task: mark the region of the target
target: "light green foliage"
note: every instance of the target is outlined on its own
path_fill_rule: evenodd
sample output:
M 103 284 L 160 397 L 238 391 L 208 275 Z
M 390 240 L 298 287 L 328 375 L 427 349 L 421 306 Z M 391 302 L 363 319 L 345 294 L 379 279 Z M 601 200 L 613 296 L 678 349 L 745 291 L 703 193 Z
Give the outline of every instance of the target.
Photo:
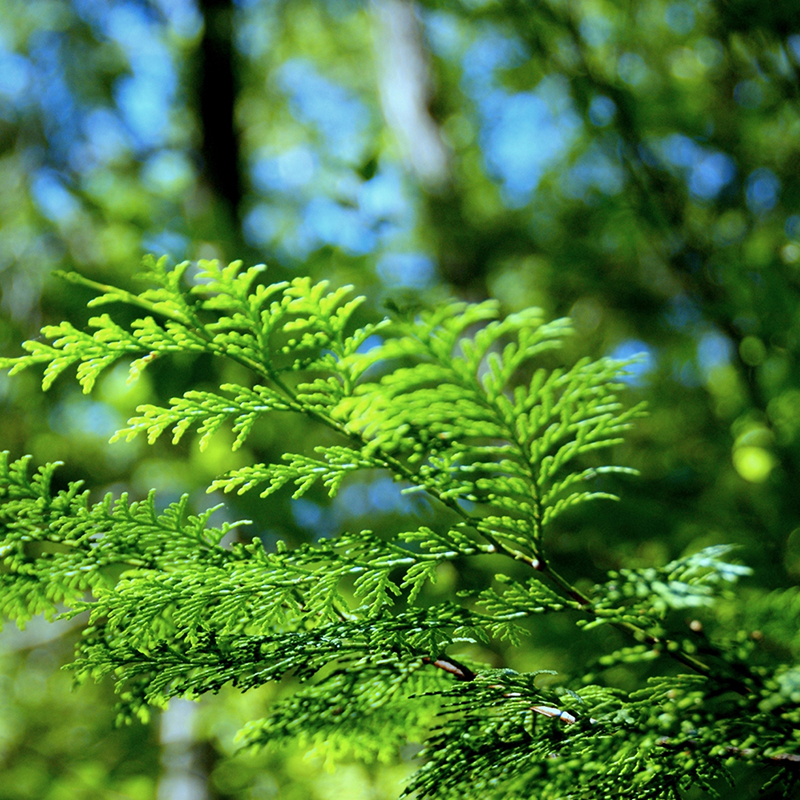
M 731 546 L 717 545 L 672 562 L 663 567 L 636 570 L 624 569 L 618 573 L 611 573 L 609 583 L 595 587 L 596 600 L 594 605 L 597 617 L 589 626 L 602 625 L 607 619 L 616 620 L 623 618 L 641 622 L 645 616 L 653 622 L 664 617 L 669 609 L 688 609 L 712 605 L 720 598 L 725 582 L 734 583 L 742 576 L 752 574 L 748 567 L 725 562 L 719 558 L 732 550 Z
M 615 499 L 607 483 L 630 469 L 602 464 L 597 453 L 616 444 L 642 410 L 619 399 L 626 362 L 607 358 L 562 366 L 556 352 L 570 331 L 569 320 L 545 321 L 536 309 L 500 318 L 497 303 L 455 303 L 353 329 L 360 297 L 304 278 L 270 285 L 261 282 L 262 269 L 202 262 L 195 272 L 150 259 L 143 278 L 156 285 L 137 295 L 68 275 L 100 292 L 90 305 L 127 303 L 147 313 L 123 328 L 109 313 L 89 320 L 90 333 L 65 324 L 43 328 L 44 341 L 26 342 L 27 355 L 0 361 L 11 372 L 44 365 L 43 389 L 73 364 L 84 392 L 90 392 L 101 372 L 126 357 L 134 380 L 154 359 L 199 352 L 234 361 L 252 374 L 251 384 L 223 384 L 217 391 L 188 391 L 165 406 L 143 405 L 114 438 L 146 437 L 151 444 L 169 430 L 175 443 L 194 428 L 203 446 L 221 427 L 230 426 L 238 449 L 265 415 L 300 413 L 339 441 L 218 476 L 208 489 L 268 496 L 288 486 L 296 498 L 320 486 L 332 498 L 352 473 L 386 471 L 408 492 L 424 492 L 447 511 L 449 522 L 379 535 L 365 529 L 270 552 L 260 540 L 228 542 L 244 523 L 210 526 L 212 511 L 192 515 L 188 496 L 160 511 L 154 493 L 141 503 L 109 495 L 94 504 L 78 482 L 56 490 L 51 463 L 30 474 L 28 458 L 0 461 L 2 614 L 22 625 L 34 615 L 90 612 L 73 668 L 78 679 L 113 676 L 120 698 L 120 720 L 148 716 L 148 707 L 233 686 L 245 691 L 275 680 L 294 679 L 307 684 L 241 732 L 244 745 L 256 748 L 295 739 L 334 757 L 391 761 L 407 741 L 425 741 L 426 762 L 406 791 L 422 798 L 674 798 L 691 785 L 714 793 L 735 762 L 784 768 L 795 777 L 800 759 L 798 669 L 792 662 L 751 663 L 752 647 L 719 643 L 673 618 L 675 611 L 711 609 L 747 569 L 724 561 L 728 547 L 712 547 L 659 568 L 623 569 L 587 594 L 560 575 L 549 556 L 548 540 L 562 514 L 593 499 Z M 658 664 L 664 671 L 631 693 L 612 688 L 591 672 L 543 689 L 534 674 L 492 669 L 451 652 L 474 642 L 519 641 L 541 613 L 562 614 L 586 629 L 607 624 L 632 637 L 631 647 L 593 655 L 599 671 L 618 663 Z M 472 558 L 496 560 L 496 583 L 442 598 L 429 589 L 444 566 L 459 572 Z M 776 596 L 769 612 L 783 619 L 796 608 L 796 597 Z

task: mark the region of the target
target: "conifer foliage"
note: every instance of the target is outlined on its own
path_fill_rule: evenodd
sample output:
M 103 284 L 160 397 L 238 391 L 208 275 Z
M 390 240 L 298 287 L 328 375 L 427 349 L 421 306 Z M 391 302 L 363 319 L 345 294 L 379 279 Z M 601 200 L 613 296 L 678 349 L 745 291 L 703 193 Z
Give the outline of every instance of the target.
M 317 484 L 333 497 L 353 473 L 384 471 L 409 492 L 421 491 L 448 510 L 449 524 L 435 528 L 412 524 L 390 536 L 352 530 L 296 547 L 265 547 L 259 538 L 227 545 L 226 534 L 243 523 L 211 526 L 212 511 L 193 515 L 187 496 L 161 510 L 154 494 L 139 502 L 109 495 L 96 503 L 79 483 L 53 489 L 54 464 L 33 467 L 28 457 L 0 460 L 0 613 L 21 626 L 35 615 L 91 613 L 72 667 L 79 679 L 114 677 L 121 720 L 142 717 L 176 697 L 195 698 L 229 684 L 245 691 L 290 675 L 304 686 L 241 731 L 243 745 L 258 748 L 297 738 L 336 757 L 389 760 L 409 741 L 424 742 L 420 768 L 404 792 L 418 798 L 677 798 L 694 785 L 716 796 L 737 763 L 761 769 L 773 792 L 795 797 L 800 773 L 800 665 L 763 660 L 748 637 L 720 643 L 674 623 L 673 610 L 713 606 L 748 569 L 729 562 L 726 547 L 709 548 L 659 568 L 619 571 L 587 593 L 561 577 L 548 554 L 548 535 L 561 515 L 576 505 L 610 498 L 607 475 L 633 471 L 602 463 L 603 452 L 618 442 L 643 409 L 620 400 L 627 362 L 604 358 L 551 369 L 548 355 L 571 333 L 569 320 L 546 321 L 535 308 L 500 319 L 496 303 L 453 303 L 355 328 L 351 320 L 363 299 L 305 278 L 267 285 L 259 267 L 201 262 L 196 270 L 149 259 L 143 276 L 151 286 L 137 295 L 67 273 L 66 279 L 95 289 L 92 307 L 124 303 L 144 313 L 123 327 L 108 312 L 92 318 L 85 332 L 64 321 L 24 345 L 27 354 L 0 361 L 12 373 L 43 366 L 43 389 L 73 365 L 83 391 L 89 393 L 103 370 L 124 359 L 134 380 L 154 360 L 191 352 L 232 360 L 248 370 L 252 380 L 207 391 L 189 390 L 163 407 L 143 405 L 114 439 L 200 436 L 202 446 L 225 425 L 234 431 L 234 449 L 245 443 L 259 419 L 276 412 L 303 415 L 336 435 L 337 443 L 219 474 L 208 489 L 268 496 L 287 487 L 298 498 Z M 562 613 L 580 627 L 610 625 L 630 635 L 629 645 L 619 652 L 594 654 L 595 665 L 652 661 L 664 666 L 637 691 L 625 693 L 587 674 L 541 684 L 540 675 L 493 669 L 457 656 L 460 644 L 523 637 L 532 616 Z M 498 574 L 491 586 L 440 600 L 425 590 L 442 566 L 495 558 Z M 796 597 L 787 593 L 763 602 L 763 612 L 788 624 L 796 613 Z

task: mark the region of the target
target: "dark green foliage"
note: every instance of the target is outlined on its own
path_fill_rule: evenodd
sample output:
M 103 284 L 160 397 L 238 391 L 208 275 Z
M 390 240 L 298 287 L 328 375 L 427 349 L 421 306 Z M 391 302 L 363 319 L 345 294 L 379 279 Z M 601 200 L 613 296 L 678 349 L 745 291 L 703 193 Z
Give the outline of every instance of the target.
M 202 262 L 196 272 L 150 260 L 144 277 L 157 287 L 136 295 L 66 275 L 101 292 L 91 305 L 125 302 L 148 312 L 124 328 L 108 314 L 90 319 L 88 334 L 64 323 L 42 329 L 45 340 L 26 343 L 27 355 L 0 361 L 11 373 L 43 364 L 45 390 L 70 365 L 88 394 L 103 370 L 124 357 L 134 379 L 154 360 L 180 353 L 204 353 L 234 361 L 252 373 L 250 385 L 224 384 L 217 391 L 188 391 L 164 407 L 145 405 L 114 438 L 144 436 L 152 443 L 168 430 L 176 443 L 194 427 L 203 447 L 222 426 L 231 426 L 238 449 L 264 415 L 296 413 L 324 427 L 339 440 L 308 453 L 286 453 L 281 463 L 251 465 L 217 476 L 208 490 L 243 493 L 256 488 L 264 498 L 289 485 L 297 498 L 319 485 L 332 497 L 353 472 L 385 470 L 408 492 L 423 491 L 449 511 L 448 525 L 413 527 L 388 536 L 362 529 L 269 553 L 259 538 L 226 544 L 242 523 L 210 527 L 211 511 L 192 516 L 187 496 L 160 512 L 154 495 L 139 503 L 109 496 L 94 504 L 78 482 L 56 491 L 51 463 L 30 476 L 28 458 L 0 462 L 3 572 L 1 611 L 22 626 L 35 614 L 90 613 L 73 667 L 78 678 L 113 676 L 120 696 L 120 719 L 139 716 L 177 696 L 196 697 L 231 684 L 245 691 L 270 681 L 294 679 L 306 685 L 242 732 L 244 745 L 257 748 L 296 738 L 336 756 L 391 760 L 407 741 L 425 741 L 425 762 L 406 793 L 439 798 L 675 798 L 692 785 L 716 794 L 735 763 L 772 767 L 767 777 L 790 796 L 800 763 L 800 668 L 793 659 L 755 659 L 753 638 L 725 641 L 675 620 L 674 611 L 723 608 L 730 586 L 749 570 L 723 560 L 730 548 L 714 546 L 659 568 L 622 569 L 587 594 L 558 574 L 548 555 L 548 534 L 563 512 L 593 499 L 612 499 L 606 476 L 633 471 L 601 463 L 597 452 L 615 445 L 642 410 L 619 399 L 626 362 L 605 358 L 560 367 L 552 357 L 571 328 L 567 319 L 546 323 L 535 309 L 499 319 L 496 303 L 449 303 L 411 318 L 388 319 L 353 330 L 359 299 L 304 278 L 268 286 L 260 283 L 261 269 Z M 532 618 L 541 613 L 566 614 L 581 627 L 613 626 L 632 638 L 622 651 L 592 654 L 599 671 L 616 663 L 647 663 L 652 677 L 632 693 L 613 688 L 591 673 L 540 688 L 537 676 L 462 662 L 449 653 L 461 644 L 524 637 Z M 470 558 L 496 559 L 496 583 L 443 599 L 428 590 L 445 564 L 458 571 Z M 784 631 L 796 618 L 797 594 L 788 591 L 747 612 Z

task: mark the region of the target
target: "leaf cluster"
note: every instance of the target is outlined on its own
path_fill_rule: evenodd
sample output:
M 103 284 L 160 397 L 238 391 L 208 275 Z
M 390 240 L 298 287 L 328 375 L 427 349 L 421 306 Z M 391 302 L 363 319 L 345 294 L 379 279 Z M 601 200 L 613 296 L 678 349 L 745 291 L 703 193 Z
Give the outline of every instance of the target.
M 64 323 L 42 329 L 43 339 L 24 344 L 26 354 L 0 361 L 11 372 L 43 366 L 43 390 L 73 365 L 84 392 L 90 392 L 102 372 L 124 357 L 134 381 L 155 359 L 202 353 L 246 367 L 251 381 L 186 392 L 164 406 L 142 405 L 114 439 L 198 436 L 203 447 L 220 428 L 231 426 L 234 449 L 243 446 L 260 419 L 293 413 L 326 428 L 335 442 L 284 455 L 280 462 L 251 464 L 216 477 L 208 489 L 240 494 L 257 489 L 263 499 L 288 487 L 298 498 L 318 485 L 333 498 L 347 481 L 385 471 L 407 492 L 425 492 L 443 511 L 441 522 L 380 535 L 359 529 L 291 548 L 243 538 L 244 522 L 211 526 L 213 510 L 193 514 L 188 496 L 160 510 L 154 493 L 140 501 L 108 495 L 96 503 L 79 483 L 53 490 L 54 463 L 30 473 L 29 458 L 0 460 L 0 612 L 21 625 L 37 614 L 89 614 L 73 667 L 77 679 L 113 677 L 120 697 L 120 720 L 147 716 L 149 707 L 234 686 L 245 692 L 271 681 L 300 682 L 300 688 L 241 733 L 246 747 L 273 746 L 294 737 L 335 757 L 390 760 L 407 741 L 426 741 L 426 762 L 407 789 L 421 797 L 603 797 L 674 798 L 692 784 L 714 793 L 717 780 L 729 779 L 729 761 L 776 765 L 797 776 L 798 670 L 790 661 L 765 667 L 747 662 L 750 653 L 669 631 L 671 610 L 713 608 L 748 569 L 725 561 L 727 547 L 710 548 L 655 569 L 621 570 L 586 594 L 560 575 L 549 557 L 548 538 L 568 509 L 597 499 L 616 499 L 607 489 L 609 476 L 634 471 L 601 461 L 643 411 L 621 399 L 627 362 L 606 358 L 559 365 L 556 353 L 571 329 L 568 319 L 546 322 L 536 308 L 502 318 L 497 303 L 447 303 L 430 310 L 355 327 L 354 315 L 364 299 L 305 278 L 265 285 L 262 268 L 200 262 L 196 269 L 149 259 L 143 276 L 152 286 L 137 294 L 66 275 L 98 292 L 90 306 L 125 303 L 146 313 L 123 327 L 108 313 L 90 319 L 88 332 Z M 669 660 L 689 674 L 669 674 L 628 695 L 577 676 L 554 689 L 537 688 L 536 675 L 493 670 L 450 652 L 475 642 L 519 641 L 541 613 L 569 615 L 586 628 L 607 624 L 635 639 L 632 646 L 597 658 L 598 665 Z M 448 564 L 457 572 L 472 559 L 489 557 L 499 566 L 493 585 L 440 599 L 427 589 Z

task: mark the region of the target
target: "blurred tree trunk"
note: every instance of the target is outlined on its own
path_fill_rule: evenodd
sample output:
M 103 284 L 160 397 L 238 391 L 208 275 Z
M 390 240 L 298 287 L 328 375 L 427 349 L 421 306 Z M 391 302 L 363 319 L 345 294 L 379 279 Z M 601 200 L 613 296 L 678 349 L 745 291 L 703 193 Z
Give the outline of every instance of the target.
M 161 756 L 162 772 L 157 789 L 157 800 L 210 800 L 207 788 L 208 776 L 202 765 L 202 745 L 195 737 L 193 728 L 197 707 L 192 701 L 180 699 L 173 701 L 161 714 Z
M 235 113 L 238 85 L 234 39 L 234 0 L 199 0 L 199 9 L 204 19 L 204 29 L 197 56 L 196 105 L 201 136 L 200 150 L 202 180 L 212 195 L 210 229 L 203 235 L 213 240 L 224 249 L 223 257 L 246 258 L 248 254 L 241 233 L 240 215 L 243 197 L 239 133 L 236 126 Z
M 455 178 L 451 153 L 432 108 L 435 104 L 437 90 L 434 71 L 415 3 L 410 0 L 371 0 L 375 22 L 380 100 L 384 117 L 398 140 L 406 162 L 421 187 L 424 215 L 430 227 L 436 259 L 444 281 L 467 293 L 473 300 L 486 297 L 487 247 L 483 240 L 485 232 L 475 230 L 463 213 L 464 195 Z M 489 234 L 492 245 L 496 239 Z

